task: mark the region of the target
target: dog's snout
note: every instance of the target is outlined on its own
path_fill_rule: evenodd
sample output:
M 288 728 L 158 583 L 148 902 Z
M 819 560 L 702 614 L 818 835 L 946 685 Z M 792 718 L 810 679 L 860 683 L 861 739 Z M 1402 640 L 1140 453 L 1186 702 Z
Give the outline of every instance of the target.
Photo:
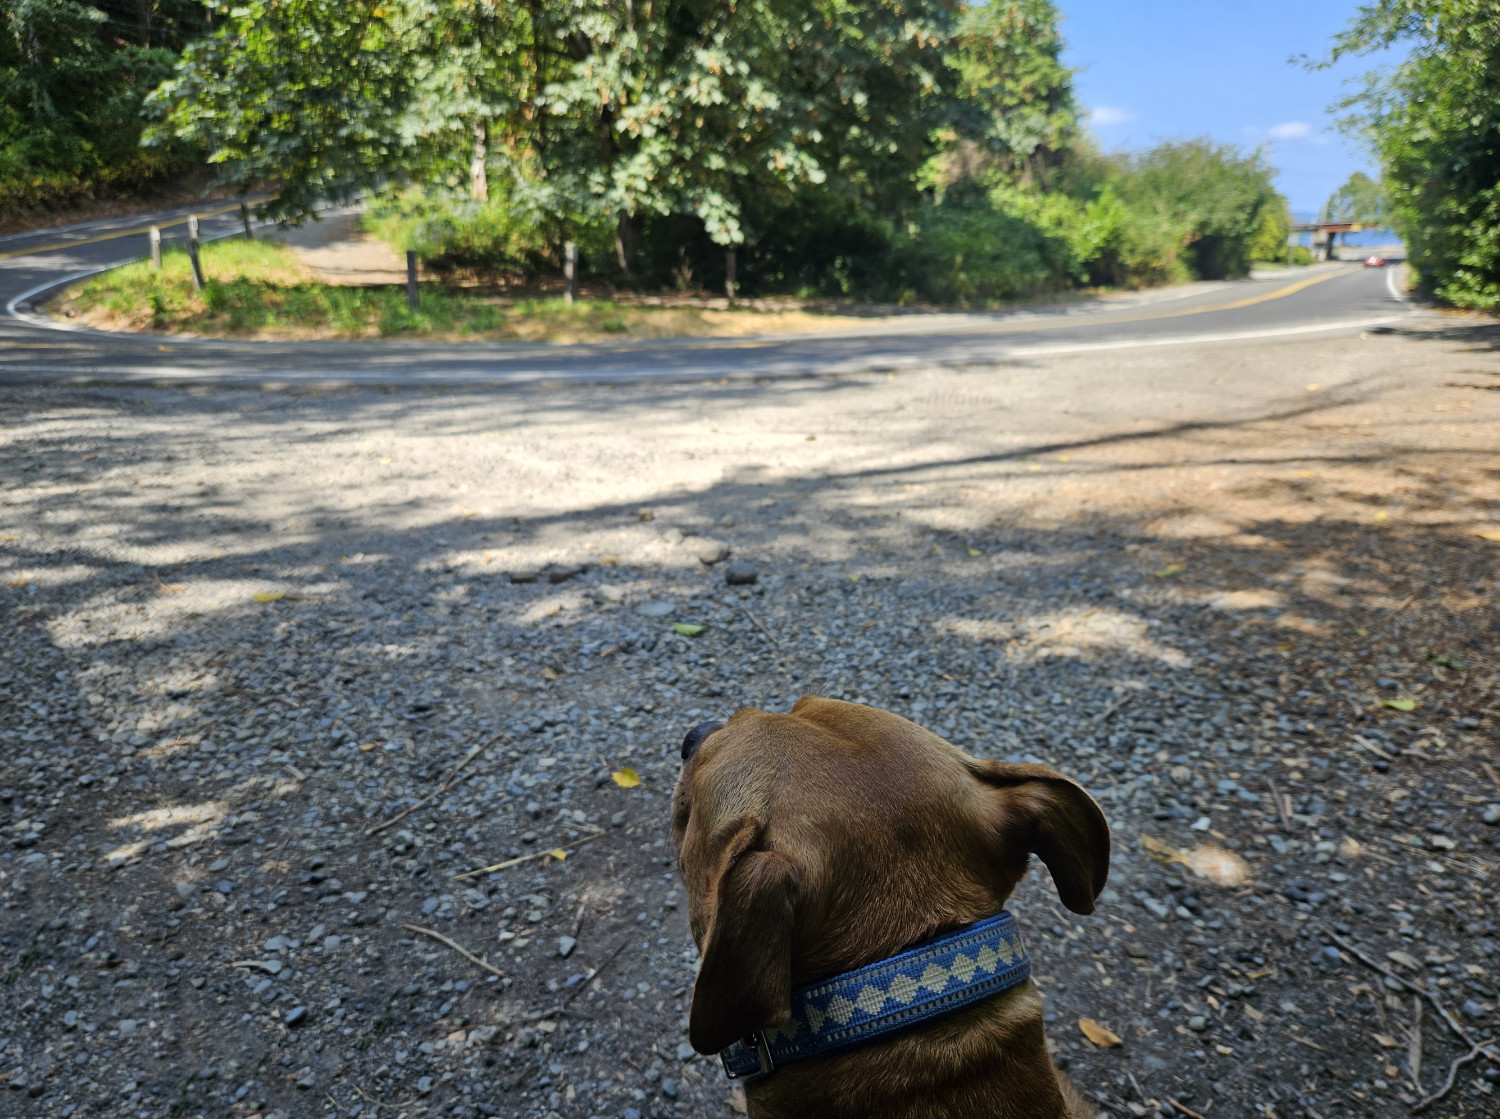
M 700 724 L 687 733 L 683 741 L 681 755 L 683 762 L 689 760 L 707 738 L 724 725 L 719 721 L 709 721 Z

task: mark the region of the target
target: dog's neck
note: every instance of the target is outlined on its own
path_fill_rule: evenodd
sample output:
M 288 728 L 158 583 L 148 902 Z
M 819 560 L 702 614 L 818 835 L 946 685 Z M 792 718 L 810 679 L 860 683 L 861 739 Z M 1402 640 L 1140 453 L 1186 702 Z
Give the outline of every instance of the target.
M 750 1119 L 962 1119 L 1067 1119 L 1084 1114 L 1066 1101 L 1044 1041 L 1041 997 L 1029 981 L 947 1017 L 938 1018 L 875 1044 L 787 1066 L 747 1086 Z

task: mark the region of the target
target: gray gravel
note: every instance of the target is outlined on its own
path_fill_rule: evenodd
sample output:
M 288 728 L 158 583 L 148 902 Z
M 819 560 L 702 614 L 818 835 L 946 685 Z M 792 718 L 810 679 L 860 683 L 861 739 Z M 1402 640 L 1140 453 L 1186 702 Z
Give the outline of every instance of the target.
M 0 1058 L 6 1115 L 233 1115 L 729 1116 L 737 1102 L 715 1064 L 691 1053 L 684 1020 L 695 965 L 665 812 L 684 729 L 745 704 L 783 709 L 808 689 L 897 710 L 982 755 L 1050 763 L 1080 778 L 1107 809 L 1118 845 L 1110 886 L 1093 918 L 1063 912 L 1040 869 L 1018 894 L 1058 1061 L 1112 1115 L 1174 1114 L 1169 1099 L 1206 1115 L 1405 1115 L 1411 996 L 1332 945 L 1331 931 L 1438 991 L 1479 1039 L 1497 1035 L 1496 906 L 1495 707 L 1493 544 L 1393 529 L 1376 542 L 1353 520 L 1258 521 L 1256 546 L 1217 537 L 1167 540 L 1132 517 L 1096 513 L 1045 526 L 1017 517 L 947 518 L 973 478 L 931 483 L 903 513 L 826 482 L 722 481 L 681 497 L 626 494 L 553 514 L 450 508 L 470 442 L 441 443 L 484 398 L 78 392 L 11 397 L 0 468 L 21 482 L 0 503 L 5 661 L 0 667 Z M 1231 892 L 1144 855 L 1142 833 L 1181 848 L 1214 842 L 1246 858 L 1255 883 Z M 1466 1065 L 1442 1115 L 1494 1115 L 1496 1064 Z M 1462 1048 L 1428 1015 L 1424 1093 Z M 336 453 L 353 428 L 370 443 L 351 452 L 380 482 L 349 492 Z M 1074 1024 L 1087 1015 L 1126 1039 L 1121 1049 L 1096 1050 Z M 1395 609 L 1419 568 L 1448 589 Z M 800 407 L 799 432 L 822 407 L 788 389 L 765 407 Z M 394 479 L 374 464 L 382 445 L 411 456 Z M 440 934 L 486 960 L 502 978 L 410 925 Z M 1223 600 L 1248 588 L 1273 592 L 1230 609 Z M 655 407 L 645 390 L 609 406 Z M 1413 695 L 1415 712 L 1381 705 Z

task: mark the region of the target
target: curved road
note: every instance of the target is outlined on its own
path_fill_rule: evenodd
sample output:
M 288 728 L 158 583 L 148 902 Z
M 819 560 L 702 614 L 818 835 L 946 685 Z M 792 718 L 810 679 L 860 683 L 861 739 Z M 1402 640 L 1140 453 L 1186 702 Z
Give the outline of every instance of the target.
M 1193 285 L 1132 296 L 1017 312 L 911 315 L 871 321 L 869 329 L 728 339 L 690 339 L 561 346 L 531 344 L 399 342 L 378 343 L 218 341 L 145 334 L 117 334 L 74 328 L 37 310 L 67 280 L 145 254 L 149 224 L 160 223 L 169 242 L 184 235 L 186 208 L 0 238 L 0 383 L 140 382 L 144 383 L 497 384 L 539 380 L 624 380 L 770 377 L 988 364 L 1032 355 L 1255 340 L 1353 330 L 1393 321 L 1410 314 L 1389 270 L 1334 263 L 1268 279 Z M 237 206 L 214 215 L 201 206 L 203 237 L 231 234 L 239 229 Z

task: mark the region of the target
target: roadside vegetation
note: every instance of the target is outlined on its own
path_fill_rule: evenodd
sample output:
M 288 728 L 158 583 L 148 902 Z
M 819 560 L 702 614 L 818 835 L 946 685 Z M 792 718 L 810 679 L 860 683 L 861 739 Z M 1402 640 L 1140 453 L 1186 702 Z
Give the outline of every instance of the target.
M 226 240 L 204 245 L 200 253 L 206 284 L 195 292 L 188 257 L 182 249 L 164 252 L 161 270 L 141 261 L 95 276 L 67 292 L 50 310 L 101 329 L 157 331 L 192 335 L 297 339 L 423 338 L 434 340 L 483 339 L 564 343 L 679 336 L 719 336 L 832 329 L 858 321 L 799 310 L 722 310 L 706 307 L 643 307 L 602 300 L 504 299 L 424 284 L 419 308 L 409 308 L 403 288 L 335 286 L 320 282 L 303 267 L 289 247 L 261 241 Z
M 1384 174 L 1379 204 L 1405 241 L 1419 288 L 1438 298 L 1465 309 L 1500 310 L 1500 100 L 1500 6 L 1489 0 L 1380 0 L 1364 5 L 1335 43 L 1326 63 L 1403 46 L 1409 51 L 1401 64 L 1369 74 L 1360 92 L 1343 102 L 1345 129 L 1367 141 L 1379 158 Z M 1351 181 L 1349 201 L 1369 207 L 1372 196 Z

